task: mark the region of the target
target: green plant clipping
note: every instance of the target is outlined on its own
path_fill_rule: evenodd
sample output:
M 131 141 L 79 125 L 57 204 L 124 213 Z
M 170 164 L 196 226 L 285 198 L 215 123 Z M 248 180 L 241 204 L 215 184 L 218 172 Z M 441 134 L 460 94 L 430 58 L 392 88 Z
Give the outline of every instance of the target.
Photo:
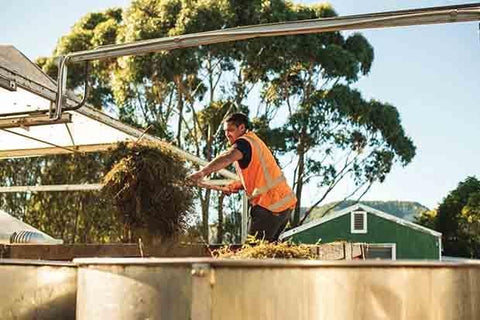
M 129 242 L 136 241 L 140 238 L 147 240 L 173 238 L 186 229 L 188 217 L 193 210 L 194 193 L 193 189 L 184 185 L 187 172 L 184 161 L 165 149 L 155 144 L 149 143 L 135 144 L 132 148 L 121 142 L 111 154 L 111 163 L 106 166 L 110 169 L 105 175 L 103 179 L 104 186 L 103 191 L 107 198 L 112 200 L 117 212 L 118 217 L 124 225 L 124 240 Z

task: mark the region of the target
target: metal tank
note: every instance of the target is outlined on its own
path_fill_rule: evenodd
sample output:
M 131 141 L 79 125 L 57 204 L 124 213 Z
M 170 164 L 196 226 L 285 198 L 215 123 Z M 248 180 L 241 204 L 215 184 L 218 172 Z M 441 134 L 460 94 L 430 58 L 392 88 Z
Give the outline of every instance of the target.
M 129 259 L 98 258 L 73 260 L 78 266 L 77 319 L 163 319 L 222 320 L 273 319 L 277 320 L 306 319 L 341 319 L 345 320 L 374 319 L 420 319 L 424 320 L 469 319 L 480 319 L 480 264 L 475 262 L 464 262 L 348 261 L 335 262 L 305 261 L 182 259 L 133 258 Z
M 0 317 L 2 320 L 11 319 L 53 319 L 75 319 L 76 295 L 77 268 L 71 263 L 25 260 L 0 259 Z

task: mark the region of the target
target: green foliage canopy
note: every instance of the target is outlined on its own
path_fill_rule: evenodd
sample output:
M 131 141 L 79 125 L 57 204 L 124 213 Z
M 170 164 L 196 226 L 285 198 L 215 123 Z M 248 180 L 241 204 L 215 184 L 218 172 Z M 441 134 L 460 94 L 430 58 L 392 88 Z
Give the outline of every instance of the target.
M 444 255 L 478 258 L 480 257 L 480 200 L 480 181 L 474 177 L 468 177 L 467 179 L 459 183 L 456 189 L 452 190 L 444 199 L 437 209 L 436 223 L 436 227 L 443 235 Z

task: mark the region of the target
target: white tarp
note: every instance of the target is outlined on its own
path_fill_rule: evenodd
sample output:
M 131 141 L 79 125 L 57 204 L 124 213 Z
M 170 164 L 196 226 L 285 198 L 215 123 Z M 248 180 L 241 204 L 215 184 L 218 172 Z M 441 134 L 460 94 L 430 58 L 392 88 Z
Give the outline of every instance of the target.
M 0 128 L 0 158 L 7 158 L 33 156 L 41 156 L 69 152 L 73 149 L 80 152 L 104 151 L 112 147 L 116 142 L 135 141 L 141 137 L 146 140 L 162 145 L 183 158 L 198 164 L 205 165 L 206 161 L 154 136 L 145 133 L 137 128 L 131 127 L 88 105 L 84 105 L 77 110 L 64 112 L 72 114 L 72 121 L 67 124 L 63 123 L 59 124 L 35 126 L 26 126 L 14 128 Z M 37 110 L 48 110 L 51 102 L 55 101 L 56 89 L 56 83 L 44 73 L 32 62 L 11 45 L 0 45 L 0 80 L 4 85 L 12 82 L 16 82 L 16 91 L 10 91 L 5 88 L 0 88 L 0 113 L 22 112 L 26 110 L 33 112 Z M 220 174 L 229 179 L 238 179 L 236 175 L 227 170 L 220 170 Z M 78 103 L 69 98 L 66 104 L 72 107 Z M 9 122 L 10 117 L 0 117 L 0 121 Z
M 94 146 L 116 143 L 122 141 L 131 141 L 137 139 L 134 136 L 76 111 L 65 112 L 72 115 L 71 122 L 58 124 L 0 129 L 0 158 L 41 155 L 46 153 L 40 152 L 36 149 L 46 148 L 51 149 L 57 147 L 78 148 L 82 151 L 81 146 L 90 146 L 89 151 L 95 151 Z M 51 100 L 41 96 L 43 92 L 52 94 L 56 89 L 55 82 L 44 73 L 32 62 L 11 45 L 0 45 L 0 76 L 5 81 L 11 80 L 17 82 L 16 91 L 11 91 L 0 87 L 0 114 L 28 111 L 30 113 L 40 110 L 49 110 Z M 65 149 L 56 148 L 58 153 L 69 152 Z M 56 153 L 51 150 L 47 154 Z M 98 150 L 105 150 L 101 146 Z
M 66 123 L 26 127 L 10 128 L 6 130 L 0 130 L 0 149 L 3 151 L 25 149 L 34 149 L 50 147 L 54 145 L 65 147 L 114 143 L 121 141 L 133 140 L 133 137 L 98 121 L 89 118 L 74 111 L 68 112 L 73 115 L 71 123 Z M 12 110 L 39 109 L 48 109 L 49 101 L 28 92 L 20 88 L 15 92 L 11 92 L 4 89 L 0 88 L 0 113 L 12 112 Z M 26 136 L 33 137 L 35 140 L 24 137 Z M 16 135 L 10 132 L 20 133 L 20 135 Z M 46 141 L 41 143 L 39 140 Z

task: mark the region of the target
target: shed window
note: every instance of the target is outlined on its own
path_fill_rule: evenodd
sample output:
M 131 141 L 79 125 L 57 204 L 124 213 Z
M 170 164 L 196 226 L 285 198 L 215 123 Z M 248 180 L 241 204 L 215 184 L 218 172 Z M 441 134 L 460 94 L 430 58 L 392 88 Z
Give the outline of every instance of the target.
M 351 213 L 351 233 L 367 233 L 367 217 L 366 212 L 362 211 L 354 211 L 352 212 Z
M 364 247 L 364 255 L 365 259 L 371 259 L 392 260 L 396 260 L 396 244 L 394 243 L 385 243 L 381 244 L 365 244 Z

